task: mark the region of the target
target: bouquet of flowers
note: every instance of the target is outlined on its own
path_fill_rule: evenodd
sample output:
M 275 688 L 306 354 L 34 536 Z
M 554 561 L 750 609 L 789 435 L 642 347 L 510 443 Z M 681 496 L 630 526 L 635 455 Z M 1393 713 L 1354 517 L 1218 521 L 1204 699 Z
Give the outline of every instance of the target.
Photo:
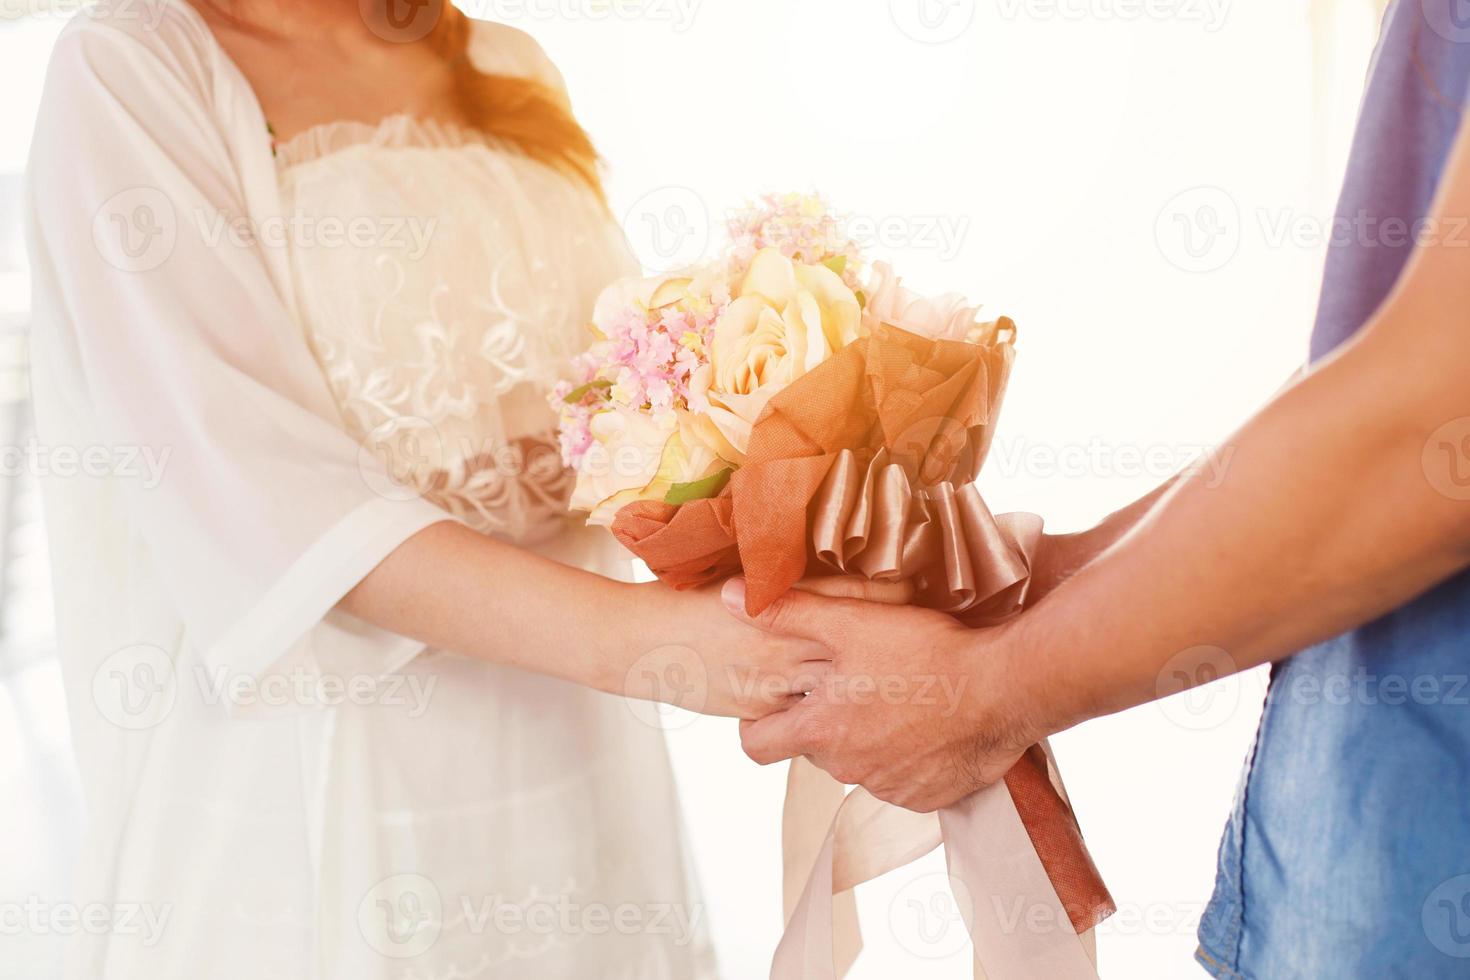
M 748 610 L 756 615 L 805 576 L 838 574 L 913 584 L 915 601 L 979 625 L 1015 614 L 1022 605 L 1041 522 L 1032 515 L 991 515 L 973 484 L 989 447 L 1014 356 L 1015 325 L 1006 317 L 982 320 L 979 307 L 954 294 L 930 299 L 911 292 L 885 262 L 871 264 L 820 197 L 770 196 L 731 218 L 729 246 L 710 263 L 677 274 L 617 282 L 600 296 L 593 318 L 594 341 L 553 396 L 564 460 L 577 476 L 572 506 L 610 531 L 663 581 L 679 589 L 744 574 Z M 1112 910 L 1111 900 L 1088 856 L 1047 749 L 1039 745 L 1005 779 L 1009 796 L 1043 876 L 1026 889 L 1050 889 L 1078 939 Z M 883 807 L 858 791 L 846 800 L 821 783 L 825 775 L 797 760 L 788 793 L 788 825 L 793 809 L 830 824 L 827 848 L 905 853 L 892 835 L 939 844 L 939 824 L 865 819 L 844 837 L 842 809 Z M 787 888 L 788 934 L 781 947 L 794 965 L 800 957 L 790 927 L 806 902 L 825 900 L 859 882 L 823 878 L 818 849 L 786 863 L 810 871 L 806 890 Z M 996 839 L 992 816 L 985 825 L 944 832 L 952 851 Z M 888 869 L 870 866 L 862 881 Z

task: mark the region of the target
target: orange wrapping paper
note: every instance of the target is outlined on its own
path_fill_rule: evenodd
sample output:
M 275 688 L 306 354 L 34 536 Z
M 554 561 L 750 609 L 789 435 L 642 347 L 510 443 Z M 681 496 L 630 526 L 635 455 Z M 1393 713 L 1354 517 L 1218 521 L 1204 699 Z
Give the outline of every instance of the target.
M 1031 558 L 1006 544 L 1014 539 L 984 506 L 972 484 L 988 449 L 1014 355 L 1014 325 L 1006 318 L 991 324 L 983 344 L 933 341 L 887 326 L 847 346 L 773 398 L 753 428 L 747 458 L 720 497 L 675 506 L 648 500 L 622 507 L 611 526 L 615 537 L 667 584 L 683 590 L 744 573 L 749 613 L 758 614 L 808 574 L 855 573 L 874 579 L 912 579 L 919 603 L 950 612 L 975 626 L 1018 612 L 1024 598 Z M 1004 779 L 1036 852 L 1079 935 L 1100 922 L 1116 908 L 1083 842 L 1074 814 L 1049 773 L 1046 754 L 1036 746 Z

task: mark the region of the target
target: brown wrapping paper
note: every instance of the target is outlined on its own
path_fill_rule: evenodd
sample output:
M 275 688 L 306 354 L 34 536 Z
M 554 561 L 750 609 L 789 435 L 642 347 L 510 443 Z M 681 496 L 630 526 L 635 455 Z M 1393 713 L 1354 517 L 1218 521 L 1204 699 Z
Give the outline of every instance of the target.
M 757 615 L 805 576 L 844 573 L 879 581 L 912 580 L 917 603 L 956 615 L 971 626 L 992 623 L 1020 611 L 1029 579 L 1031 555 L 1040 536 L 1040 520 L 1030 515 L 991 515 L 973 484 L 989 447 L 1014 356 L 1014 324 L 1005 319 L 993 323 L 983 344 L 933 341 L 887 326 L 851 344 L 773 398 L 753 428 L 747 458 L 720 497 L 676 506 L 645 500 L 619 510 L 612 528 L 614 535 L 666 583 L 684 590 L 741 573 L 746 577 L 747 610 Z M 1048 775 L 1046 756 L 1039 747 L 1030 751 L 1004 779 L 1025 827 L 1077 933 L 1087 932 L 1114 910 L 1113 902 L 1082 841 L 1074 815 Z

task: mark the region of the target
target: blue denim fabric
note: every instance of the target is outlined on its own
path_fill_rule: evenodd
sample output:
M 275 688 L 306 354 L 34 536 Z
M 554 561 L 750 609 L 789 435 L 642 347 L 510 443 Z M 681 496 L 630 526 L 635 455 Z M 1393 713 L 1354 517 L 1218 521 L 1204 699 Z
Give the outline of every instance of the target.
M 1222 841 L 1215 893 L 1201 922 L 1199 962 L 1216 977 L 1252 980 L 1324 980 L 1330 978 L 1429 980 L 1470 977 L 1470 573 L 1453 579 L 1372 624 L 1300 653 L 1275 667 L 1264 717 Z M 1362 327 L 1392 288 L 1413 248 L 1412 236 L 1400 241 L 1398 220 L 1410 226 L 1427 213 L 1460 124 L 1470 68 L 1470 4 L 1463 0 L 1396 0 L 1388 12 L 1369 78 L 1329 254 L 1311 356 L 1323 357 Z M 1469 247 L 1470 229 L 1438 229 Z

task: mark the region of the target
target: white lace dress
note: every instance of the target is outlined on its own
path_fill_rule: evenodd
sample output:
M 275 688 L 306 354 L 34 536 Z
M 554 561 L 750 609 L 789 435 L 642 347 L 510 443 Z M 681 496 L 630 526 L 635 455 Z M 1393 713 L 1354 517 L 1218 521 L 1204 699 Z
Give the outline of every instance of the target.
M 62 36 L 49 75 L 30 173 L 36 317 L 33 348 L 37 425 L 44 443 L 163 460 L 154 479 L 120 466 L 81 477 L 56 470 L 43 479 L 56 575 L 58 639 L 90 819 L 75 901 L 108 912 L 104 928 L 78 931 L 68 975 L 79 978 L 229 978 L 682 980 L 713 975 L 702 906 L 692 885 L 663 735 L 626 702 L 542 677 L 429 650 L 331 610 L 342 594 L 408 535 L 449 517 L 568 562 L 616 575 L 627 567 L 606 533 L 577 527 L 563 514 L 568 485 L 551 448 L 547 386 L 585 337 L 583 324 L 600 287 L 634 268 L 619 233 L 585 189 L 470 132 L 406 119 L 317 128 L 272 151 L 254 96 L 192 9 L 177 0 L 145 0 L 127 17 L 82 13 Z M 513 30 L 480 24 L 472 53 L 485 69 L 556 77 L 533 41 Z

